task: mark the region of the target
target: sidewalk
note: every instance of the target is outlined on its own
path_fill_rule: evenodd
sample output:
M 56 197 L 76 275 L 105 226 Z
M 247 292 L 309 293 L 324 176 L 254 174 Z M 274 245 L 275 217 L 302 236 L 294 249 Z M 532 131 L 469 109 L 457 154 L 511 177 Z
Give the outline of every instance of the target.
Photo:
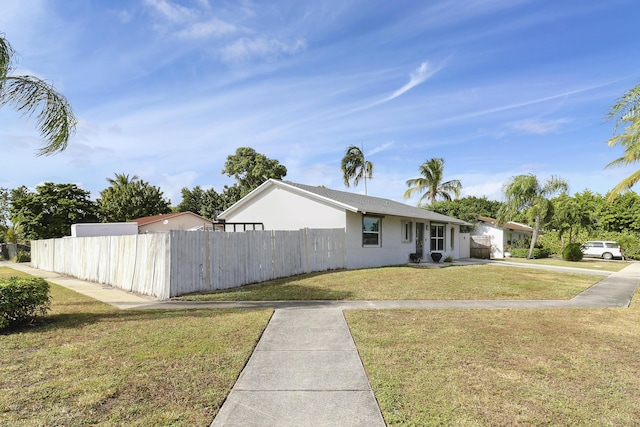
M 282 309 L 275 312 L 252 355 L 211 426 L 299 426 L 304 425 L 325 426 L 329 425 L 370 426 L 385 426 L 384 422 L 341 309 Z
M 52 272 L 36 269 L 31 267 L 27 264 L 21 263 L 15 263 L 4 261 L 0 261 L 0 267 L 5 267 L 24 272 L 33 276 L 43 278 L 46 280 L 95 299 L 117 307 L 121 309 L 131 309 L 149 305 L 159 300 L 149 296 L 145 296 L 129 292 L 110 286 L 89 282 Z

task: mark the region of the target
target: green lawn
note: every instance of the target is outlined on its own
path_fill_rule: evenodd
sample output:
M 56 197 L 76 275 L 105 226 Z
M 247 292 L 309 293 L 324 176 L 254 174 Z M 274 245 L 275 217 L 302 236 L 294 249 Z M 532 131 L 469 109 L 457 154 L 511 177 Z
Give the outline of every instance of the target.
M 271 310 L 182 310 L 160 311 L 123 311 L 52 284 L 52 311 L 39 324 L 18 330 L 2 331 L 0 338 L 0 425 L 13 426 L 87 425 L 126 426 L 206 426 L 211 423 L 255 346 L 271 315 Z M 0 268 L 0 278 L 24 274 L 5 268 Z
M 638 425 L 640 413 L 640 311 L 637 297 L 629 309 L 518 310 L 413 310 L 349 311 L 345 314 L 373 389 L 388 425 L 419 426 L 625 426 Z
M 238 301 L 253 300 L 430 300 L 444 299 L 449 300 L 474 299 L 569 299 L 601 280 L 601 276 L 578 274 L 572 274 L 534 269 L 515 269 L 492 265 L 472 265 L 433 269 L 404 266 L 357 270 L 336 271 L 303 275 L 207 294 L 194 294 L 181 297 L 182 300 Z
M 614 272 L 619 271 L 629 265 L 629 261 L 624 261 L 612 260 L 608 261 L 600 259 L 590 258 L 584 258 L 583 260 L 576 262 L 566 261 L 558 257 L 551 257 L 553 258 L 532 259 L 528 260 L 524 258 L 508 258 L 500 261 L 523 263 L 529 264 L 546 265 L 574 268 L 580 268 Z

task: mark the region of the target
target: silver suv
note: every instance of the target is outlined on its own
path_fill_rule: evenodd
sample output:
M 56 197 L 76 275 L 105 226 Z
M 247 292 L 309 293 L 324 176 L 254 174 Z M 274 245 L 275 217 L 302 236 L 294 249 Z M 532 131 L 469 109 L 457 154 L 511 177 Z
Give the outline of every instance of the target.
M 611 241 L 586 241 L 581 247 L 583 253 L 585 257 L 594 257 L 601 258 L 609 260 L 614 258 L 618 258 L 623 259 L 623 254 L 621 249 L 618 243 Z

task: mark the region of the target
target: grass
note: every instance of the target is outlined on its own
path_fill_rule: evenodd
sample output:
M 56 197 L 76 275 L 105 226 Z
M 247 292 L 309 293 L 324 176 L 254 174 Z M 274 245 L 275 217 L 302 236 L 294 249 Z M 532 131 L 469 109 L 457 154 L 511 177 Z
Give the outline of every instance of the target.
M 550 258 L 535 259 L 515 258 L 509 258 L 502 261 L 532 264 L 557 266 L 573 268 L 579 268 L 615 272 L 619 271 L 629 265 L 629 262 L 623 261 L 608 261 L 592 258 L 583 258 L 583 260 L 576 262 L 566 261 L 558 257 L 552 257 Z
M 3 332 L 0 336 L 0 425 L 31 426 L 55 425 L 76 426 L 84 425 L 181 426 L 205 426 L 211 423 L 256 344 L 271 315 L 271 310 L 214 310 L 123 311 L 52 284 L 52 311 L 36 325 Z M 6 268 L 0 268 L 0 278 L 25 274 Z
M 307 274 L 208 294 L 194 294 L 181 297 L 182 300 L 229 301 L 264 300 L 410 300 L 509 299 L 569 299 L 603 278 L 581 274 L 572 274 L 532 269 L 518 269 L 514 275 L 514 269 L 491 265 L 471 265 L 432 269 L 417 268 L 404 266 Z
M 509 426 L 513 425 L 588 426 L 619 426 L 636 425 L 640 419 L 640 333 L 640 310 L 637 297 L 631 309 L 521 310 L 424 310 L 348 311 L 346 317 L 387 425 L 426 426 Z

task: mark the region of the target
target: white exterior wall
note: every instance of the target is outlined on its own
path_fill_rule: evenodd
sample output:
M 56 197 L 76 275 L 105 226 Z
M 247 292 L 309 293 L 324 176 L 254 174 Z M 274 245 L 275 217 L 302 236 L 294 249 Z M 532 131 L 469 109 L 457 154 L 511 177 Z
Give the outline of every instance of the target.
M 507 237 L 504 232 L 502 228 L 498 228 L 489 224 L 485 223 L 480 223 L 473 231 L 470 235 L 486 236 L 490 236 L 491 240 L 491 257 L 494 258 L 500 259 L 504 258 L 504 246 L 507 241 Z
M 148 224 L 139 227 L 139 233 L 147 233 L 166 232 L 176 230 L 181 230 L 186 231 L 198 227 L 211 227 L 213 223 L 191 215 L 178 215 L 180 216 L 171 217 Z
M 124 222 L 122 223 L 80 223 L 71 225 L 71 237 L 85 237 L 108 236 L 130 235 L 134 235 L 138 234 L 138 227 L 136 222 Z
M 388 216 L 382 217 L 381 230 L 381 247 L 362 247 L 362 213 L 347 212 L 346 241 L 346 264 L 348 269 L 362 268 L 404 264 L 408 262 L 410 253 L 416 253 L 416 223 L 423 223 L 425 228 L 423 235 L 423 262 L 433 262 L 430 256 L 430 245 L 429 222 L 425 220 Z M 459 225 L 445 224 L 445 251 L 440 251 L 443 256 L 441 262 L 449 255 L 455 260 L 460 258 L 461 241 Z M 402 224 L 404 220 L 411 221 L 413 234 L 410 242 L 402 242 Z M 452 228 L 454 230 L 453 249 L 451 243 L 451 232 Z
M 274 186 L 252 200 L 226 217 L 226 222 L 263 222 L 265 230 L 297 230 L 305 228 L 345 228 L 346 224 L 344 210 L 333 206 L 309 199 Z

